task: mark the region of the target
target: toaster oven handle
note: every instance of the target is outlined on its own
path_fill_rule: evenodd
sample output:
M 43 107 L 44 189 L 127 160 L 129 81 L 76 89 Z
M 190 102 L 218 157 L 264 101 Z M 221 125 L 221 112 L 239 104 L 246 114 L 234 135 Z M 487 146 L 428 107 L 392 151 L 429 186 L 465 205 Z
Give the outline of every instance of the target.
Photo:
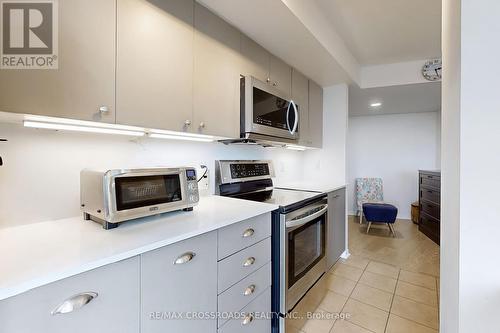
M 301 226 L 307 223 L 324 214 L 328 209 L 328 205 L 324 204 L 321 209 L 305 217 L 295 220 L 291 220 L 286 222 L 286 228 L 293 228 Z
M 287 111 L 286 114 L 286 123 L 288 131 L 292 134 L 293 134 L 292 131 L 291 126 L 290 128 L 289 118 L 291 103 L 291 101 L 288 105 Z

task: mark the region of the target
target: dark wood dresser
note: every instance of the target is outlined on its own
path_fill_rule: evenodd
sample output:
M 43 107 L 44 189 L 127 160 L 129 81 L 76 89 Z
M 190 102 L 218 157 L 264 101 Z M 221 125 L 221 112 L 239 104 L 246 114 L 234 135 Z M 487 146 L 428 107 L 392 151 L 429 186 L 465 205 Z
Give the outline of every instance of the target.
M 440 201 L 441 175 L 440 171 L 435 171 L 419 170 L 419 230 L 436 243 L 440 245 Z

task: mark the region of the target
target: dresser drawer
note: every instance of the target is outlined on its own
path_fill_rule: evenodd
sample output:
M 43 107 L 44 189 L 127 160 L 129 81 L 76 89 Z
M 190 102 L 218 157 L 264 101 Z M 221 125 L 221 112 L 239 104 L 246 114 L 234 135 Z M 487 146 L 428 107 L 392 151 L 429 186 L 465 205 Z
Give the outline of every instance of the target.
M 422 213 L 420 217 L 419 230 L 421 231 L 438 244 L 439 244 L 440 236 L 440 224 L 439 220 L 433 218 L 425 213 Z
M 421 212 L 423 212 L 438 220 L 440 219 L 440 205 L 437 204 L 432 202 L 426 201 L 425 202 L 424 200 L 420 202 L 420 206 Z
M 220 333 L 271 333 L 271 322 L 270 318 L 271 306 L 271 288 L 269 288 L 261 294 L 241 311 L 242 313 L 241 318 L 236 318 L 228 320 L 218 331 Z
M 269 262 L 258 270 L 231 287 L 218 296 L 218 309 L 219 313 L 231 313 L 239 311 L 252 301 L 260 294 L 271 286 L 271 263 Z M 220 317 L 218 325 L 220 327 L 228 320 Z
M 219 242 L 218 243 L 218 258 L 219 260 L 227 257 L 266 238 L 270 237 L 271 233 L 271 213 L 267 213 L 229 226 L 219 230 L 218 235 Z
M 271 260 L 271 238 L 267 238 L 254 245 L 234 254 L 231 256 L 226 258 L 218 263 L 218 293 L 221 293 L 236 283 L 266 264 Z
M 429 174 L 421 174 L 420 177 L 420 183 L 421 185 L 428 186 L 436 188 L 440 188 L 440 176 L 433 175 Z
M 422 199 L 436 203 L 440 204 L 440 191 L 438 190 L 428 188 L 424 187 L 421 187 L 420 191 L 420 195 L 421 199 Z

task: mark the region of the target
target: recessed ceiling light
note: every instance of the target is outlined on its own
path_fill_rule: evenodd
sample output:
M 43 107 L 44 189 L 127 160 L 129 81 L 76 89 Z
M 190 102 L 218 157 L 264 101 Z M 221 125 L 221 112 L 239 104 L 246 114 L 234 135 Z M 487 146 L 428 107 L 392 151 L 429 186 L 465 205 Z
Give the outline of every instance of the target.
M 376 103 L 371 103 L 370 106 L 374 108 L 379 107 L 383 104 L 380 102 L 374 102 Z

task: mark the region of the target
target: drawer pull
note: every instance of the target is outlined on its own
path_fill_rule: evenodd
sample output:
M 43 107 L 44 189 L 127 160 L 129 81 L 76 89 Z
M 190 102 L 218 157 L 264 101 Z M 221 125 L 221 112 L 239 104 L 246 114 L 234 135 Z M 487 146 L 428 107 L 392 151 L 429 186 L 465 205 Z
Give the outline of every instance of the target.
M 99 295 L 94 292 L 85 292 L 73 296 L 64 301 L 54 309 L 51 313 L 51 315 L 65 314 L 72 312 L 81 308 L 89 303 Z
M 244 292 L 244 296 L 248 296 L 254 293 L 254 292 L 256 288 L 256 286 L 255 285 L 251 285 L 247 287 Z
M 242 325 L 247 325 L 251 323 L 254 319 L 254 315 L 252 313 L 248 313 L 250 314 L 247 314 L 244 318 L 242 322 Z
M 184 264 L 190 261 L 194 258 L 196 254 L 193 252 L 186 252 L 180 256 L 174 261 L 174 265 Z
M 243 238 L 247 238 L 252 236 L 255 232 L 255 230 L 251 228 L 250 228 L 246 230 L 245 230 L 242 235 Z
M 248 260 L 247 258 L 243 264 L 244 267 L 246 267 L 250 266 L 254 264 L 256 259 L 254 258 L 256 257 L 249 257 Z

